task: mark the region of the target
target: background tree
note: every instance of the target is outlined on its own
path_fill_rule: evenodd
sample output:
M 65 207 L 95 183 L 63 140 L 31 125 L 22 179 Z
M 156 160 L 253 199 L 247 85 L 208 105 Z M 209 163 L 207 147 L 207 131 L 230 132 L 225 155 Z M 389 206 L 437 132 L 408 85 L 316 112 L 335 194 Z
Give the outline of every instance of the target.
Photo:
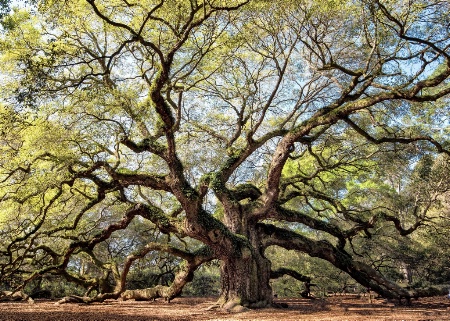
M 368 254 L 358 252 L 354 245 L 362 246 L 391 232 L 406 237 L 426 224 L 436 228 L 449 217 L 438 206 L 447 189 L 415 194 L 413 182 L 407 195 L 400 194 L 408 180 L 403 176 L 391 177 L 397 167 L 409 174 L 415 161 L 437 152 L 444 163 L 448 161 L 448 106 L 445 100 L 450 91 L 449 28 L 449 3 L 444 1 L 266 1 L 121 1 L 73 1 L 39 1 L 33 10 L 17 10 L 4 18 L 1 45 L 4 80 L 1 111 L 2 153 L 0 178 L 2 246 L 0 260 L 2 280 L 23 285 L 46 274 L 58 274 L 86 288 L 97 287 L 97 295 L 85 301 L 116 298 L 126 289 L 126 279 L 135 262 L 158 251 L 183 259 L 170 286 L 158 287 L 159 295 L 170 299 L 177 296 L 199 266 L 214 259 L 220 260 L 221 287 L 219 304 L 228 309 L 238 306 L 262 307 L 272 303 L 271 276 L 300 275 L 300 271 L 274 270 L 265 250 L 273 246 L 298 251 L 327 261 L 363 285 L 388 298 L 408 298 L 413 294 L 385 276 Z M 426 166 L 417 174 L 423 181 L 427 176 Z M 94 267 L 86 274 L 83 267 L 87 262 Z M 394 178 L 398 187 L 388 183 Z

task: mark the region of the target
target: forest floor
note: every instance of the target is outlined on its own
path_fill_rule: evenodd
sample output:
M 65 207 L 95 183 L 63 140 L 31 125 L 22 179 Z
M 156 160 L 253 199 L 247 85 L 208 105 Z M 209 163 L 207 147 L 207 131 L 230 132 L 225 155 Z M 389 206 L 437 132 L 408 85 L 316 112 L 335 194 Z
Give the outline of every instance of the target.
M 443 297 L 425 298 L 414 300 L 410 306 L 399 306 L 380 300 L 374 300 L 370 304 L 367 297 L 359 297 L 351 295 L 344 295 L 312 300 L 308 299 L 277 299 L 276 302 L 288 304 L 288 308 L 280 309 L 271 308 L 267 309 L 251 310 L 239 313 L 229 313 L 218 310 L 207 310 L 214 302 L 214 298 L 176 298 L 171 303 L 167 303 L 160 299 L 155 302 L 129 301 L 107 301 L 103 303 L 88 305 L 74 303 L 58 305 L 54 301 L 42 300 L 36 300 L 34 304 L 23 302 L 0 303 L 0 320 L 5 321 L 57 321 L 78 321 L 82 320 L 91 321 L 105 321 L 194 320 L 271 320 L 282 321 L 305 320 L 393 320 L 415 320 L 450 320 L 450 299 Z

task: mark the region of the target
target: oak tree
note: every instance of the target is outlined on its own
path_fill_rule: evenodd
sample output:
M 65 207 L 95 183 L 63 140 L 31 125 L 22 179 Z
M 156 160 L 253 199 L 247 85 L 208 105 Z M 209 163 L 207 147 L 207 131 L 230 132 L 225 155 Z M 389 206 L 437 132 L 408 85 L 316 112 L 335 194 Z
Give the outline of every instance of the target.
M 126 290 L 126 278 L 134 263 L 155 252 L 167 253 L 183 260 L 170 286 L 158 286 L 158 295 L 170 299 L 177 296 L 199 266 L 212 260 L 220 260 L 221 288 L 219 304 L 226 308 L 263 307 L 273 303 L 270 279 L 284 273 L 302 279 L 301 272 L 285 269 L 273 270 L 265 249 L 274 246 L 297 251 L 328 261 L 361 284 L 388 298 L 409 298 L 414 295 L 387 278 L 352 246 L 363 243 L 383 228 L 405 237 L 430 223 L 448 189 L 437 190 L 432 199 L 403 199 L 406 203 L 399 207 L 394 186 L 385 183 L 396 176 L 395 164 L 401 164 L 407 172 L 421 155 L 441 153 L 443 161 L 448 163 L 450 48 L 450 3 L 437 0 L 360 0 L 290 1 L 236 0 L 84 0 L 62 1 L 43 0 L 22 9 L 15 9 L 2 20 L 1 54 L 3 83 L 1 89 L 0 231 L 1 237 L 0 264 L 2 281 L 21 286 L 45 275 L 59 275 L 86 287 L 97 287 L 97 296 L 82 298 L 87 301 L 117 298 Z M 79 273 L 80 262 L 90 262 L 97 274 Z M 369 186 L 378 179 L 380 186 Z

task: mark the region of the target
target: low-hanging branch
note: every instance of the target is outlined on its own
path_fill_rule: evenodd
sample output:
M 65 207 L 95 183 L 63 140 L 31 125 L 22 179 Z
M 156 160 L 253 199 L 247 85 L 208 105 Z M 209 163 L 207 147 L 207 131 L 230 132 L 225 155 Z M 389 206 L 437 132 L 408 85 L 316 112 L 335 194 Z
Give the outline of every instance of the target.
M 268 224 L 264 224 L 258 223 L 258 232 L 264 237 L 264 247 L 276 245 L 289 250 L 296 250 L 306 253 L 310 256 L 320 258 L 325 260 L 347 273 L 362 285 L 373 290 L 387 298 L 396 299 L 406 298 L 408 301 L 412 295 L 406 290 L 394 283 L 388 280 L 377 271 L 364 263 L 355 260 L 343 249 L 337 248 L 327 241 L 317 241 L 313 240 L 294 232 Z
M 276 270 L 272 270 L 270 275 L 271 279 L 276 279 L 281 277 L 285 275 L 288 275 L 302 282 L 310 282 L 311 280 L 311 278 L 307 276 L 303 275 L 296 271 L 291 269 L 285 268 L 279 268 Z

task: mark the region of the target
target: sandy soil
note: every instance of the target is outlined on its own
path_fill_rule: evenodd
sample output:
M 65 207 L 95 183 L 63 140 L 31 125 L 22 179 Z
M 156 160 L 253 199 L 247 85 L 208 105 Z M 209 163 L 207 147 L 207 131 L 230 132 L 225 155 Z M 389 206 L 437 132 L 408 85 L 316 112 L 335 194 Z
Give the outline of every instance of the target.
M 89 305 L 77 304 L 70 304 L 56 305 L 54 301 L 37 301 L 33 304 L 22 302 L 0 303 L 0 320 L 28 321 L 47 320 L 78 321 L 82 320 L 93 321 L 106 321 L 193 320 L 274 320 L 278 321 L 309 320 L 398 320 L 424 320 L 450 320 L 450 299 L 445 297 L 427 298 L 414 301 L 411 306 L 398 306 L 379 300 L 374 300 L 371 304 L 365 297 L 359 298 L 352 296 L 335 296 L 324 300 L 294 299 L 281 299 L 276 301 L 286 303 L 290 306 L 284 309 L 268 309 L 252 310 L 240 313 L 229 313 L 222 311 L 210 311 L 206 310 L 215 302 L 213 298 L 177 298 L 168 304 L 162 300 L 153 302 L 117 301 L 107 301 L 103 303 Z

